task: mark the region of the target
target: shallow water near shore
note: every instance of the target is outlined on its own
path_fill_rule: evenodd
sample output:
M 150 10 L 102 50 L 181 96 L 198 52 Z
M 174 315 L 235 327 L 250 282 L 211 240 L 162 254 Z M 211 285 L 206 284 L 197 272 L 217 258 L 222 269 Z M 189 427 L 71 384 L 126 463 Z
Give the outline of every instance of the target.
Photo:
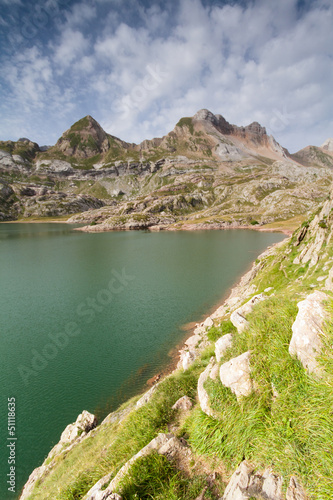
M 34 468 L 40 465 L 67 425 L 84 409 L 97 414 L 100 420 L 127 399 L 143 389 L 148 379 L 165 368 L 170 361 L 169 353 L 185 336 L 183 325 L 198 321 L 220 301 L 227 291 L 266 247 L 283 239 L 283 234 L 241 230 L 155 233 L 134 231 L 92 234 L 73 231 L 73 226 L 65 224 L 17 224 L 0 224 L 0 302 L 1 306 L 0 341 L 0 380 L 2 391 L 0 426 L 2 443 L 7 443 L 7 398 L 16 397 L 16 495 L 7 491 L 6 478 L 0 486 L 0 499 L 17 498 L 20 490 Z M 2 479 L 9 472 L 8 453 L 6 449 L 1 455 Z

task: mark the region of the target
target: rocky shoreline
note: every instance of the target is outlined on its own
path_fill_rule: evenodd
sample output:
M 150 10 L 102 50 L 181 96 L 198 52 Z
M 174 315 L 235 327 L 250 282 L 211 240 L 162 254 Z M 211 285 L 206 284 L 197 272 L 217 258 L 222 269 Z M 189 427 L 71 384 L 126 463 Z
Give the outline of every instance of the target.
M 100 425 L 112 422 L 121 422 L 134 408 L 139 408 L 149 402 L 160 383 L 167 377 L 173 374 L 180 369 L 187 370 L 210 344 L 206 332 L 226 315 L 235 310 L 256 291 L 254 286 L 250 284 L 261 268 L 260 260 L 270 255 L 280 246 L 285 243 L 286 239 L 280 242 L 270 246 L 258 256 L 259 263 L 254 262 L 249 270 L 244 274 L 236 285 L 229 290 L 229 294 L 214 311 L 201 322 L 196 324 L 192 332 L 184 341 L 177 354 L 163 371 L 146 381 L 152 385 L 148 391 L 144 392 L 136 403 L 121 411 L 117 410 L 106 416 Z M 41 466 L 35 469 L 30 475 L 21 493 L 20 500 L 27 500 L 31 494 L 36 482 L 40 482 L 51 470 L 59 456 L 65 454 L 89 436 L 93 436 L 98 428 L 96 417 L 84 409 L 74 423 L 68 425 L 61 435 L 60 440 L 51 450 Z

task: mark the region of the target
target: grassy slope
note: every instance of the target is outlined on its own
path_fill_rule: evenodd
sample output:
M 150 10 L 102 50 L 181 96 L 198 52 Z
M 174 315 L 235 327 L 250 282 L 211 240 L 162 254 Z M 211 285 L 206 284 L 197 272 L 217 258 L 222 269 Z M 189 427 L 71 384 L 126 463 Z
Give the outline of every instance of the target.
M 223 485 L 240 461 L 246 458 L 259 468 L 270 466 L 274 472 L 283 475 L 285 489 L 290 475 L 296 474 L 304 485 L 311 499 L 333 499 L 333 484 L 330 477 L 333 466 L 333 422 L 332 418 L 333 396 L 333 320 L 328 321 L 325 330 L 325 348 L 320 359 L 325 374 L 321 380 L 307 375 L 301 364 L 289 356 L 288 348 L 292 333 L 291 327 L 297 313 L 297 302 L 315 289 L 320 289 L 324 282 L 316 279 L 329 273 L 327 263 L 333 258 L 333 250 L 330 244 L 323 244 L 323 252 L 316 266 L 293 264 L 294 259 L 301 249 L 296 244 L 297 233 L 272 255 L 263 257 L 257 264 L 261 269 L 253 281 L 259 293 L 269 286 L 274 287 L 268 299 L 258 304 L 249 317 L 250 326 L 247 332 L 237 335 L 226 316 L 219 327 L 214 327 L 208 335 L 212 341 L 233 329 L 233 346 L 226 352 L 222 363 L 250 349 L 252 353 L 251 364 L 256 391 L 238 403 L 231 391 L 220 384 L 209 380 L 206 384 L 212 406 L 219 415 L 218 421 L 205 415 L 196 404 L 185 421 L 179 420 L 179 415 L 170 408 L 178 398 L 185 394 L 195 400 L 197 380 L 213 352 L 214 343 L 188 371 L 174 374 L 161 383 L 152 399 L 145 407 L 131 412 L 121 424 L 108 424 L 101 426 L 94 436 L 88 438 L 59 460 L 53 472 L 36 488 L 30 500 L 50 498 L 72 500 L 81 498 L 96 481 L 108 472 L 115 474 L 123 464 L 160 432 L 166 432 L 170 425 L 177 426 L 177 436 L 185 436 L 200 462 L 210 463 L 212 471 L 223 468 L 228 474 L 221 478 L 220 495 L 223 491 Z M 131 472 L 124 485 L 124 498 L 195 499 L 205 483 L 202 474 L 198 473 L 194 463 L 192 474 L 186 475 L 177 471 L 162 458 L 154 455 L 141 461 Z M 333 312 L 333 300 L 328 300 L 327 307 L 330 319 Z M 331 223 L 329 216 L 326 220 L 326 237 L 330 235 Z M 217 498 L 211 490 L 207 490 L 207 498 Z M 310 234 L 308 245 L 316 235 Z

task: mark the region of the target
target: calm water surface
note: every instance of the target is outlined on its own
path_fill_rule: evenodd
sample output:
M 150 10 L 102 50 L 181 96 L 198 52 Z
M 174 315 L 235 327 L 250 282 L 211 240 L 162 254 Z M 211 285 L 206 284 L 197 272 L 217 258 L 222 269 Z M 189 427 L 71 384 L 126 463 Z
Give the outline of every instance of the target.
M 201 320 L 203 315 L 221 300 L 227 290 L 267 246 L 283 239 L 281 234 L 240 230 L 189 232 L 119 232 L 90 234 L 73 231 L 73 227 L 65 224 L 0 224 L 0 380 L 2 393 L 0 422 L 1 438 L 1 470 L 0 499 L 17 498 L 7 491 L 6 479 L 8 450 L 3 446 L 7 437 L 7 398 L 16 397 L 17 414 L 16 477 L 18 490 L 22 487 L 30 472 L 43 461 L 67 424 L 72 423 L 83 409 L 97 413 L 100 419 L 130 396 L 143 388 L 147 379 L 161 370 L 170 360 L 169 352 L 184 338 L 183 324 Z

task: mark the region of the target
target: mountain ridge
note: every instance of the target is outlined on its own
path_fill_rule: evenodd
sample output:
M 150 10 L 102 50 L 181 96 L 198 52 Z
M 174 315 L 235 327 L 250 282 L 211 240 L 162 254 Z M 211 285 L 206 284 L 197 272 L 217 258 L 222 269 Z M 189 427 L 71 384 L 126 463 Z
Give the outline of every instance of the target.
M 43 151 L 37 144 L 24 138 L 16 143 L 10 141 L 0 142 L 0 220 L 30 220 L 35 218 L 74 216 L 68 221 L 88 224 L 86 231 L 101 231 L 119 229 L 210 229 L 214 228 L 259 226 L 303 216 L 325 198 L 333 173 L 333 157 L 329 140 L 320 148 L 310 146 L 292 156 L 257 121 L 243 127 L 231 124 L 221 115 L 202 108 L 192 117 L 182 117 L 171 132 L 162 137 L 143 141 L 139 144 L 128 143 L 106 133 L 97 121 L 89 115 L 80 119 L 64 132 L 55 145 Z

